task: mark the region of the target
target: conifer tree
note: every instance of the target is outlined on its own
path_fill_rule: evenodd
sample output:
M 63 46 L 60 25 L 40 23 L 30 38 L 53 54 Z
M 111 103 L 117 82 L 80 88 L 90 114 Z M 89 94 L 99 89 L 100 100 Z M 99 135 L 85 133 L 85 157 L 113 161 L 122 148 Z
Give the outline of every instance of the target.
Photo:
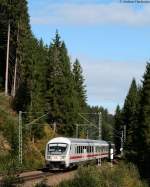
M 121 137 L 122 123 L 122 116 L 120 106 L 118 105 L 115 112 L 114 121 L 114 131 L 113 129 L 114 133 L 113 131 L 114 137 L 114 142 L 116 149 L 116 153 L 119 154 L 120 154 L 121 142 Z
M 150 63 L 147 63 L 146 69 L 145 73 L 143 77 L 144 78 L 141 93 L 141 100 L 140 105 L 141 103 L 140 116 L 139 114 L 140 120 L 139 119 L 138 139 L 139 143 L 138 148 L 138 161 L 139 167 L 141 172 L 144 177 L 149 178 L 150 176 L 150 172 L 149 174 L 150 168 L 149 160 L 150 156 Z
M 73 65 L 73 71 L 74 87 L 75 91 L 77 99 L 78 99 L 78 109 L 80 113 L 81 110 L 83 113 L 86 107 L 86 99 L 87 99 L 85 86 L 84 81 L 83 72 L 80 64 L 77 58 Z
M 67 50 L 64 42 L 60 41 L 60 37 L 57 31 L 55 37 L 55 38 L 51 44 L 49 50 L 47 66 L 47 92 L 46 97 L 50 120 L 51 122 L 55 122 L 60 125 L 60 131 L 58 132 L 64 133 L 64 132 L 71 135 L 74 131 L 74 126 L 76 113 L 76 109 L 75 105 L 76 105 L 74 94 L 73 76 L 71 70 L 71 65 Z
M 138 129 L 138 124 L 139 106 L 139 102 L 140 97 L 139 94 L 139 90 L 136 84 L 136 83 L 135 79 L 133 79 L 128 93 L 126 98 L 125 101 L 122 114 L 122 118 L 123 124 L 121 124 L 126 126 L 126 135 L 125 146 L 124 146 L 127 159 L 131 161 L 136 161 L 137 155 L 137 147 L 138 137 L 137 133 Z

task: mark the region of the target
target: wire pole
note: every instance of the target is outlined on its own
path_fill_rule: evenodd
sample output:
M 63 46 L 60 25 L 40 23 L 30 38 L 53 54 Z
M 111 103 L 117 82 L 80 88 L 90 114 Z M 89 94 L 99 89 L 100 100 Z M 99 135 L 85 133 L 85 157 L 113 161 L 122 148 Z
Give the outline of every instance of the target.
M 55 121 L 53 125 L 54 127 L 53 132 L 54 130 L 54 135 L 55 137 L 56 129 L 56 123 Z
M 103 139 L 102 138 L 102 130 L 101 125 L 102 127 L 101 122 L 101 112 L 98 113 L 99 117 L 99 140 Z
M 77 123 L 76 125 L 76 138 L 78 138 L 78 129 L 79 125 Z
M 121 152 L 121 156 L 123 156 L 123 137 L 124 133 L 122 129 L 121 143 L 121 150 L 120 148 Z
M 10 20 L 8 23 L 8 30 L 7 43 L 7 50 L 6 63 L 5 77 L 5 96 L 9 95 L 8 94 L 8 73 L 9 59 L 9 50 L 10 36 Z
M 97 113 L 84 113 L 80 114 L 82 113 L 79 113 L 77 114 L 87 122 L 90 123 L 88 124 L 98 129 L 98 139 L 101 140 L 102 138 L 102 125 L 101 118 L 102 120 L 101 116 L 101 112 Z M 94 125 L 93 126 L 93 122 L 92 124 L 87 118 L 85 118 L 82 114 L 90 114 L 98 115 L 99 118 L 98 123 L 98 127 Z
M 88 134 L 88 129 L 86 133 L 86 137 L 88 140 L 89 135 Z
M 22 114 L 27 113 L 29 112 L 25 112 L 19 111 L 19 133 L 18 131 L 19 137 L 19 151 L 18 149 L 19 153 L 19 164 L 22 165 L 23 161 L 23 148 L 22 150 L 23 144 L 22 129 Z M 34 120 L 29 123 L 25 124 L 26 125 L 28 126 L 33 124 L 34 123 L 47 115 L 49 114 L 47 113 Z
M 22 165 L 22 111 L 19 111 L 19 164 Z
M 124 143 L 126 140 L 126 125 L 124 125 Z

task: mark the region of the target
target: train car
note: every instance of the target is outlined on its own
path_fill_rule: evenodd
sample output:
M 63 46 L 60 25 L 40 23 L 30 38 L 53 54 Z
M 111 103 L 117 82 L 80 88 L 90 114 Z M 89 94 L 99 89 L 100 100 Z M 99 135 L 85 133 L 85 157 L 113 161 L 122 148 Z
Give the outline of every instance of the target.
M 100 161 L 100 160 L 105 158 L 109 159 L 113 159 L 113 153 L 114 145 L 108 142 L 101 140 L 100 140 L 80 139 L 76 138 L 56 137 L 58 138 L 54 138 L 47 143 L 45 152 L 46 168 L 53 169 L 64 169 L 69 168 L 80 165 L 81 163 L 93 160 Z

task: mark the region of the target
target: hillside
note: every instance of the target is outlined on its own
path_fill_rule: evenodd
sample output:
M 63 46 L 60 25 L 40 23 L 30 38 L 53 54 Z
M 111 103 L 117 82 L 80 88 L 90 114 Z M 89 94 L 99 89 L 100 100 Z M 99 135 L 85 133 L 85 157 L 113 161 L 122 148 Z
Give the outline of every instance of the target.
M 11 148 L 9 140 L 10 140 L 9 138 L 9 134 L 7 130 L 8 130 L 9 126 L 7 125 L 10 123 L 15 125 L 16 126 L 18 122 L 17 123 L 18 117 L 18 115 L 11 109 L 10 104 L 10 99 L 12 98 L 8 97 L 5 97 L 3 92 L 1 92 L 0 95 L 0 148 L 2 151 L 0 154 L 4 154 L 8 152 L 10 149 Z
M 11 109 L 11 97 L 6 97 L 2 91 L 0 94 L 0 151 L 1 149 L 0 156 L 0 172 L 7 170 L 10 166 L 14 164 L 18 165 L 18 143 L 19 145 L 18 138 L 18 114 Z M 43 127 L 44 131 L 44 135 L 43 137 L 39 139 L 35 139 L 33 143 L 31 136 L 30 138 L 30 134 L 26 134 L 27 133 L 23 130 L 23 163 L 22 167 L 26 169 L 31 169 L 38 168 L 44 164 L 44 151 L 45 145 L 48 140 L 53 137 L 53 133 L 51 128 L 46 124 Z M 27 137 L 25 138 L 24 139 L 24 134 Z

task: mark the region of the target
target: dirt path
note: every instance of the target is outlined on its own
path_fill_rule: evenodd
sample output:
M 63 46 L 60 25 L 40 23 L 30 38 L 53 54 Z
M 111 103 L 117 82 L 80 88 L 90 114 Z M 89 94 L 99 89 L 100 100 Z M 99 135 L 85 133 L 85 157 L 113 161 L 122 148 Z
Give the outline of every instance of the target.
M 64 180 L 68 180 L 73 178 L 75 173 L 75 171 L 69 171 L 71 172 L 67 172 L 51 176 L 41 179 L 37 179 L 32 181 L 25 182 L 22 186 L 23 187 L 34 187 L 35 185 L 43 180 L 46 180 L 46 183 L 51 186 L 55 186 L 57 185 Z

